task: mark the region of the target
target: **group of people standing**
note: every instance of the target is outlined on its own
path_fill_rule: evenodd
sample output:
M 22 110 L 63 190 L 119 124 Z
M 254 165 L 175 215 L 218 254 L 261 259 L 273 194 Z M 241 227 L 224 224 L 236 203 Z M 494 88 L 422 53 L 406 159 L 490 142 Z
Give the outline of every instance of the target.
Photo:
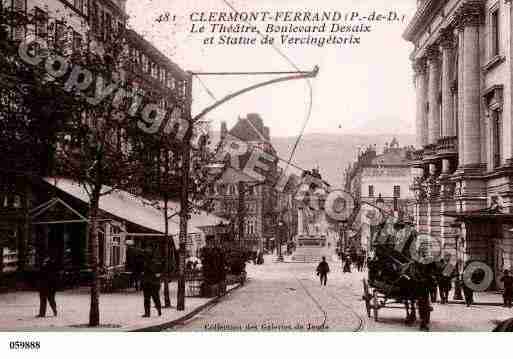
M 365 251 L 361 251 L 357 253 L 349 253 L 339 252 L 339 258 L 341 259 L 344 273 L 351 273 L 354 265 L 357 271 L 361 272 L 365 269 L 366 255 Z
M 438 293 L 440 297 L 440 304 L 448 304 L 449 293 L 453 289 L 452 280 L 449 276 L 441 275 L 434 279 L 433 284 L 429 290 L 430 297 L 430 301 L 434 303 L 438 302 Z M 507 269 L 503 271 L 503 275 L 498 280 L 503 283 L 504 288 L 503 293 L 503 303 L 505 307 L 512 308 L 513 294 L 513 277 L 510 273 Z M 455 291 L 458 286 L 461 290 L 466 306 L 469 307 L 474 304 L 474 291 L 471 286 L 469 286 L 467 281 L 460 275 L 454 279 L 455 287 Z M 469 278 L 474 282 L 478 283 L 480 279 L 473 278 Z

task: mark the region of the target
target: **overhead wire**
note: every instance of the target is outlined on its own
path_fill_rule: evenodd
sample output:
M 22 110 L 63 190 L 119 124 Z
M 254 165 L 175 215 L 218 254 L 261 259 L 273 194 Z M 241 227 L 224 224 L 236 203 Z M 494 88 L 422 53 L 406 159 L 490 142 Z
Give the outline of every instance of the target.
M 207 93 L 214 101 L 218 101 L 217 97 L 213 94 L 213 92 L 209 89 L 201 78 L 198 74 L 194 74 L 194 75 L 198 80 L 203 88 Z
M 308 87 L 309 93 L 309 99 L 308 101 L 306 115 L 302 125 L 301 130 L 295 142 L 293 147 L 286 167 L 284 172 L 288 171 L 289 164 L 293 159 L 300 142 L 301 142 L 303 136 L 307 125 L 310 120 L 312 112 L 313 102 L 313 87 L 311 82 L 309 78 L 305 78 Z M 280 49 L 273 43 L 271 45 L 274 50 L 287 62 L 297 71 L 301 71 L 297 65 Z M 232 11 L 239 12 L 228 0 L 222 0 Z M 257 28 L 256 31 L 258 35 L 263 38 L 264 36 Z M 246 21 L 246 24 L 250 24 L 250 23 Z

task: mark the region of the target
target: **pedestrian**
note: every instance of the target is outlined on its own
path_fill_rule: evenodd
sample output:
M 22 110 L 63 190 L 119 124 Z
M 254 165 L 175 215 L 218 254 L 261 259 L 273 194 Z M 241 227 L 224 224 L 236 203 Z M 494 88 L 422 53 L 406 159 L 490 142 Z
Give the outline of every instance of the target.
M 473 289 L 468 286 L 466 282 L 463 278 L 463 275 L 461 279 L 459 279 L 460 283 L 463 290 L 465 302 L 465 303 L 469 308 L 473 303 L 474 305 L 473 294 Z
M 318 275 L 320 279 L 321 287 L 322 285 L 326 286 L 327 282 L 327 275 L 330 271 L 329 265 L 326 261 L 326 257 L 322 257 L 322 261 L 318 264 L 317 269 L 317 275 Z
M 500 280 L 503 282 L 504 286 L 503 298 L 504 302 L 504 306 L 510 308 L 512 307 L 513 293 L 513 276 L 510 275 L 510 271 L 506 269 L 503 276 Z
M 358 256 L 358 271 L 360 272 L 364 271 L 363 270 L 365 259 L 365 255 L 363 253 Z
M 429 331 L 430 317 L 433 310 L 430 299 L 431 299 L 431 289 L 434 285 L 433 278 L 433 269 L 432 265 L 418 264 L 417 270 L 420 274 L 420 279 L 415 282 L 415 292 L 417 299 L 417 306 L 419 314 L 420 322 L 420 330 L 425 331 Z
M 40 301 L 40 305 L 39 314 L 36 316 L 40 318 L 46 316 L 47 301 L 48 302 L 55 316 L 57 316 L 57 307 L 55 297 L 57 289 L 58 283 L 58 273 L 56 265 L 54 261 L 47 257 L 43 261 L 42 265 L 39 272 L 38 284 L 38 288 Z
M 429 288 L 430 298 L 430 299 L 432 303 L 436 303 L 437 301 L 438 288 L 438 284 L 437 284 L 436 280 L 433 280 L 432 286 Z
M 441 299 L 441 304 L 448 304 L 448 301 L 449 293 L 452 287 L 451 278 L 451 277 L 441 274 L 438 280 L 439 291 Z
M 351 259 L 350 255 L 347 255 L 345 259 L 346 259 L 344 265 L 343 272 L 346 273 L 351 273 Z
M 162 313 L 161 311 L 160 290 L 160 280 L 157 276 L 155 268 L 153 263 L 151 260 L 147 260 L 145 264 L 142 279 L 142 284 L 144 300 L 144 308 L 145 314 L 141 317 L 150 317 L 151 303 L 152 298 L 156 307 L 159 317 Z

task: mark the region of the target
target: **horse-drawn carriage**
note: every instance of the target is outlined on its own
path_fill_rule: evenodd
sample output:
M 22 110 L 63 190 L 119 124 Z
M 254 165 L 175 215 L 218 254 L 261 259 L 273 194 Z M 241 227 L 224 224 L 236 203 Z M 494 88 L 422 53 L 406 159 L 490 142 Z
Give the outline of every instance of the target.
M 424 260 L 429 254 L 424 244 L 417 241 L 417 233 L 411 225 L 401 222 L 393 221 L 379 225 L 372 239 L 373 254 L 368 263 L 368 279 L 363 279 L 363 297 L 368 317 L 378 321 L 379 317 L 379 310 L 387 308 L 404 308 L 406 312 L 406 322 L 410 324 L 416 322 L 416 305 L 418 305 L 419 313 L 421 320 L 421 328 L 425 329 L 429 323 L 431 307 L 429 303 L 429 289 L 435 285 L 434 278 L 438 275 L 437 271 L 439 268 L 433 260 Z

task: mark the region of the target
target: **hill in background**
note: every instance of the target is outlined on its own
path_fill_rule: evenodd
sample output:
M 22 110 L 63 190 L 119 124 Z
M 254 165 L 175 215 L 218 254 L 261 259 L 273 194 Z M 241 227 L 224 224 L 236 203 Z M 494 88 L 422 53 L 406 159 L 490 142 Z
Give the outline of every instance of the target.
M 357 152 L 359 147 L 365 147 L 369 145 L 376 145 L 378 154 L 382 152 L 385 143 L 390 143 L 395 136 L 401 147 L 415 144 L 415 135 L 411 134 L 384 134 L 380 135 L 372 134 L 368 135 L 354 134 L 337 134 L 315 133 L 313 134 L 305 134 L 297 148 L 292 163 L 304 169 L 310 169 L 319 167 L 322 177 L 335 188 L 340 188 L 343 183 L 343 174 L 345 169 L 348 165 L 356 160 Z M 291 152 L 297 137 L 272 137 L 271 141 L 279 156 L 284 161 L 288 161 Z M 211 144 L 217 144 L 219 140 L 219 132 L 215 131 L 212 135 Z M 280 166 L 285 166 L 282 161 Z
M 358 148 L 376 144 L 378 153 L 382 152 L 385 143 L 390 143 L 395 135 L 401 147 L 415 144 L 415 135 L 411 134 L 400 134 L 394 135 L 390 134 L 376 135 L 351 135 L 329 134 L 305 134 L 297 148 L 292 162 L 296 165 L 305 169 L 311 169 L 318 166 L 321 174 L 326 181 L 336 188 L 342 186 L 344 170 L 348 165 L 356 160 Z M 272 142 L 279 156 L 284 160 L 288 160 L 297 137 L 273 137 Z

